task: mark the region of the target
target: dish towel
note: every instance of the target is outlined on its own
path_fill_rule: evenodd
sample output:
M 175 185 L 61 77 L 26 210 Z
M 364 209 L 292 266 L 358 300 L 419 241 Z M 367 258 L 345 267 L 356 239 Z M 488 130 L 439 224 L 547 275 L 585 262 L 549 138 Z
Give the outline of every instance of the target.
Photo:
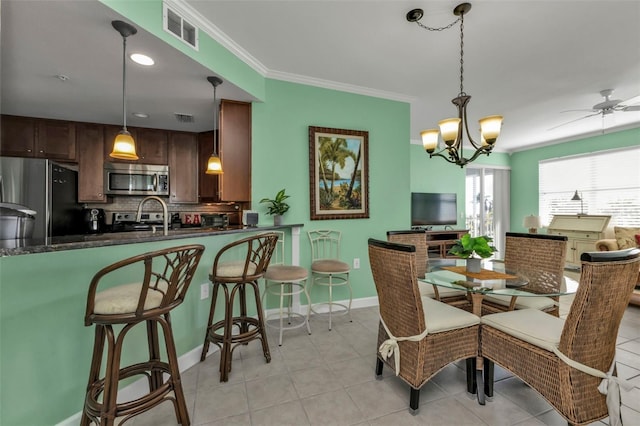
M 620 410 L 621 402 L 620 388 L 629 393 L 635 387 L 624 379 L 613 375 L 613 371 L 616 364 L 615 357 L 608 372 L 606 373 L 580 363 L 569 358 L 558 349 L 554 347 L 554 353 L 564 362 L 570 366 L 580 371 L 595 377 L 599 377 L 603 379 L 598 387 L 598 391 L 602 394 L 607 396 L 606 400 L 609 416 L 609 426 L 623 426 Z
M 394 355 L 395 367 L 395 373 L 398 377 L 400 365 L 400 352 L 398 342 L 403 341 L 419 341 L 425 338 L 428 334 L 428 329 L 425 329 L 424 332 L 419 335 L 404 337 L 396 337 L 392 335 L 381 316 L 380 315 L 380 320 L 389 338 L 382 343 L 379 348 L 379 352 L 383 359 L 386 360 L 392 355 Z

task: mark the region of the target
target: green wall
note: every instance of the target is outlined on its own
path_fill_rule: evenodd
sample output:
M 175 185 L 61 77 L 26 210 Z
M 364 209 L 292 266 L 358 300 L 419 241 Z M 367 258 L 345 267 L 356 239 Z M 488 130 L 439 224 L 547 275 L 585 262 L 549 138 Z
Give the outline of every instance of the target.
M 260 211 L 260 223 L 270 223 L 272 218 L 265 215 L 267 207 L 256 202 L 265 197 L 271 198 L 283 187 L 291 197 L 287 200 L 292 208 L 283 216 L 286 223 L 304 223 L 301 241 L 301 264 L 308 266 L 310 262 L 310 248 L 306 231 L 313 229 L 336 229 L 342 232 L 342 259 L 351 264 L 354 257 L 361 259 L 361 269 L 352 271 L 351 276 L 354 298 L 371 297 L 376 295 L 369 268 L 367 249 L 367 237 L 386 239 L 386 230 L 408 227 L 409 193 L 409 170 L 406 166 L 409 158 L 409 104 L 274 80 L 266 80 L 266 102 L 253 104 L 252 167 L 252 187 L 253 209 Z M 369 131 L 369 219 L 329 220 L 310 221 L 309 169 L 309 126 Z M 336 290 L 337 299 L 347 297 L 346 288 Z M 311 296 L 314 300 L 324 297 L 315 291 Z

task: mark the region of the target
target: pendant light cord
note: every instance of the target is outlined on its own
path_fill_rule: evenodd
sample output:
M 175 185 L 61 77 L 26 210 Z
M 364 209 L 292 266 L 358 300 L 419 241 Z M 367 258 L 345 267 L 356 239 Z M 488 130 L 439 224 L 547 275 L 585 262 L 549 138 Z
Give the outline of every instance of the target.
M 463 58 L 464 52 L 464 32 L 463 34 L 464 26 L 464 13 L 462 13 L 460 17 L 460 92 L 459 96 L 465 96 L 466 94 L 463 88 L 463 82 L 464 62 Z
M 126 121 L 126 39 L 127 41 L 126 36 L 123 36 L 123 130 L 127 132 Z

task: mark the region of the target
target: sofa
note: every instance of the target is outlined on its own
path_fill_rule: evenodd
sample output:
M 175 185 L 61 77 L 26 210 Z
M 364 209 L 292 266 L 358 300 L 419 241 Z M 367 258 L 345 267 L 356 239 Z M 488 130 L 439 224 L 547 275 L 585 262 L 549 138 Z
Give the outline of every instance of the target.
M 630 227 L 614 227 L 614 238 L 601 239 L 596 242 L 596 249 L 599 251 L 611 251 L 636 247 L 640 248 L 640 228 Z M 640 273 L 639 271 L 638 282 L 630 300 L 630 304 L 640 306 Z

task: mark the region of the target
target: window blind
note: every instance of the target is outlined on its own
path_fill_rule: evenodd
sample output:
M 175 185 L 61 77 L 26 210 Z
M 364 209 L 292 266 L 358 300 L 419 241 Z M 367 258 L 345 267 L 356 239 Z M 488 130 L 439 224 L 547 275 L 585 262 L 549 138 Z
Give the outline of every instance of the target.
M 554 214 L 576 214 L 611 215 L 610 226 L 627 226 L 640 227 L 640 147 L 626 149 L 603 151 L 577 156 L 546 160 L 539 162 L 539 214 L 545 226 L 549 224 Z M 582 201 L 571 200 L 577 190 Z

